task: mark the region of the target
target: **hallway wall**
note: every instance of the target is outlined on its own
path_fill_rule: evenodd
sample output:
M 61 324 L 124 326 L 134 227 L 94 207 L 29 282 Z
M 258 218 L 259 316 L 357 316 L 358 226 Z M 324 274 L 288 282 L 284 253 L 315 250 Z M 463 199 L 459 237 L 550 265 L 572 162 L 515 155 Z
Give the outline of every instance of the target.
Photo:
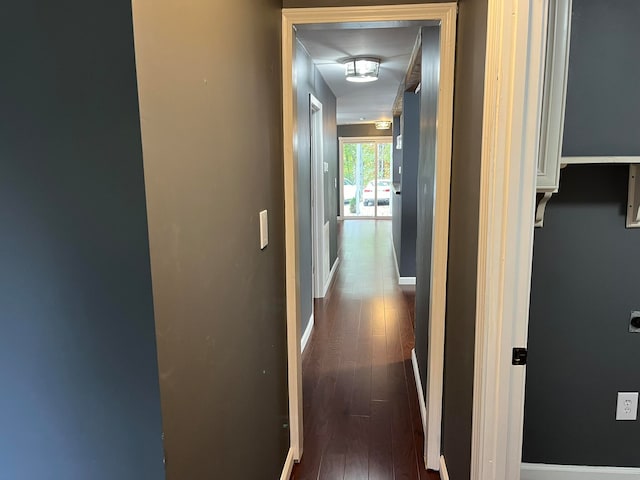
M 160 403 L 144 183 L 130 1 L 68 0 L 64 2 L 32 1 L 4 3 L 0 23 L 0 212 L 0 386 L 0 477 L 9 480 L 55 479 L 76 480 L 164 480 Z
M 577 465 L 640 467 L 638 451 L 640 423 L 615 421 L 617 392 L 636 392 L 640 390 L 640 380 L 637 369 L 640 359 L 640 334 L 629 332 L 630 313 L 639 309 L 638 296 L 640 254 L 639 250 L 640 230 L 625 228 L 629 167 L 625 165 L 572 165 L 562 170 L 559 193 L 552 198 L 547 208 L 544 227 L 536 229 L 535 235 L 529 334 L 529 358 L 527 374 L 523 458 L 525 462 Z M 576 407 L 566 409 L 568 398 L 578 398 Z
M 279 0 L 236 0 L 232 2 L 135 0 L 133 6 L 151 248 L 168 480 L 215 478 L 279 479 L 289 446 L 286 339 L 281 65 L 281 4 Z M 269 211 L 269 246 L 259 249 L 259 211 Z
M 488 0 L 461 0 L 459 4 L 454 103 L 454 114 L 449 253 L 447 296 L 443 427 L 443 453 L 447 461 L 451 480 L 468 480 L 470 475 L 474 369 L 477 265 L 481 157 L 487 18 Z
M 309 139 L 310 125 L 310 112 L 309 95 L 313 94 L 323 105 L 324 161 L 329 164 L 329 172 L 324 174 L 325 222 L 330 221 L 330 267 L 337 260 L 337 229 L 338 193 L 334 181 L 338 176 L 338 140 L 336 118 L 336 99 L 301 43 L 297 41 L 295 55 L 297 82 L 297 109 L 298 115 L 297 136 L 297 149 L 294 153 L 298 168 L 298 209 L 300 272 L 301 316 L 302 322 L 301 331 L 304 332 L 309 322 L 313 307 L 311 213 L 311 147 Z

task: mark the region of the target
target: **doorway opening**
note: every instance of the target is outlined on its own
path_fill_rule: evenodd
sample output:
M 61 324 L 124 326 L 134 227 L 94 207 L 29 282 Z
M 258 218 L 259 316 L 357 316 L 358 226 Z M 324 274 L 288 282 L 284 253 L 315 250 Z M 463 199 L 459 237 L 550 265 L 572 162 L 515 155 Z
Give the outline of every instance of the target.
M 311 174 L 311 215 L 312 223 L 311 227 L 312 245 L 312 268 L 313 298 L 320 298 L 324 297 L 329 286 L 328 281 L 330 268 L 329 241 L 329 222 L 325 221 L 324 180 L 324 173 L 328 166 L 324 160 L 323 151 L 323 110 L 322 103 L 314 96 L 310 94 L 309 98 L 310 106 L 310 120 Z
M 305 68 L 304 50 L 297 38 L 302 31 L 326 29 L 329 24 L 338 37 L 350 29 L 416 27 L 416 32 L 431 28 L 429 49 L 413 49 L 405 72 L 424 74 L 428 80 L 422 87 L 423 110 L 430 115 L 428 122 L 419 122 L 420 128 L 430 129 L 417 135 L 421 165 L 428 165 L 422 177 L 431 183 L 430 188 L 418 189 L 431 200 L 412 199 L 421 208 L 430 210 L 420 245 L 428 254 L 422 255 L 425 264 L 418 282 L 423 291 L 424 307 L 420 311 L 425 330 L 416 345 L 423 353 L 404 360 L 415 375 L 425 438 L 423 455 L 427 469 L 437 470 L 441 468 L 440 447 L 442 408 L 442 381 L 444 361 L 444 316 L 446 301 L 446 274 L 448 247 L 449 205 L 453 103 L 453 79 L 455 47 L 456 3 L 363 7 L 342 7 L 283 9 L 283 103 L 286 249 L 287 255 L 287 319 L 291 448 L 289 459 L 299 461 L 304 453 L 301 341 L 314 325 L 306 319 L 305 266 L 304 250 L 309 248 L 301 227 L 304 223 L 306 193 L 299 185 L 310 185 L 299 161 L 308 151 L 300 140 L 307 114 L 305 102 L 300 101 L 299 89 L 308 86 L 316 91 L 325 89 L 319 75 L 314 74 L 302 79 L 298 76 Z M 391 214 L 396 173 L 391 158 L 392 138 L 344 142 L 338 149 L 338 136 L 327 138 L 329 128 L 324 128 L 324 156 L 341 153 L 343 160 L 314 169 L 315 175 L 322 175 L 325 202 L 333 200 L 332 211 L 325 210 L 326 217 L 344 216 L 345 201 L 344 178 L 352 179 L 354 186 L 355 209 L 363 217 L 374 218 Z M 414 96 L 417 84 L 408 86 L 403 72 L 398 79 L 386 112 L 391 117 L 395 113 L 393 97 L 400 98 L 408 91 Z M 344 174 L 350 167 L 343 159 L 350 156 L 355 159 L 351 178 Z M 328 111 L 332 106 L 318 93 L 323 110 Z M 330 64 L 345 71 L 337 57 Z M 317 233 L 321 226 L 320 219 L 313 218 Z M 312 247 L 315 252 L 314 262 L 318 267 L 317 247 Z M 388 193 L 384 187 L 385 180 L 390 182 Z M 330 250 L 330 262 L 334 260 L 335 252 Z M 345 155 L 342 147 L 354 150 Z M 313 107 L 308 118 L 313 121 Z M 319 188 L 315 182 L 311 191 Z

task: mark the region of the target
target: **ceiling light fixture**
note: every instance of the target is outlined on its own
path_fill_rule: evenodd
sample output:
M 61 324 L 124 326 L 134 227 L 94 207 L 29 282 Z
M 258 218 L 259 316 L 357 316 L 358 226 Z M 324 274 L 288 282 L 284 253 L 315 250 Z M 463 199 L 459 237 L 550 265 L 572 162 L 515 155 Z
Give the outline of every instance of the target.
M 348 59 L 344 63 L 346 80 L 352 82 L 360 83 L 371 82 L 378 80 L 379 73 L 380 59 L 369 57 L 356 57 Z
M 391 122 L 389 121 L 376 121 L 375 124 L 375 128 L 378 130 L 386 130 L 390 128 L 391 126 Z

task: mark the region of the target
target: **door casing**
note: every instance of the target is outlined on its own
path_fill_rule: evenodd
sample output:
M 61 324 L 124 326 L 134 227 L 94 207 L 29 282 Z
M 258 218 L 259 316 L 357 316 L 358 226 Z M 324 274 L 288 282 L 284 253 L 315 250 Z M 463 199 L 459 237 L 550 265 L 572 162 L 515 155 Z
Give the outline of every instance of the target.
M 451 155 L 452 150 L 453 98 L 457 3 L 433 3 L 428 4 L 349 7 L 285 8 L 282 14 L 283 100 L 285 215 L 287 318 L 291 447 L 293 458 L 299 462 L 303 452 L 303 423 L 301 338 L 299 251 L 297 233 L 297 208 L 295 179 L 297 174 L 295 142 L 297 119 L 294 73 L 295 49 L 295 25 L 321 23 L 399 21 L 406 20 L 431 20 L 439 22 L 441 29 L 441 76 L 437 117 L 438 133 L 435 218 L 432 251 L 433 256 L 428 357 L 427 403 L 430 407 L 422 421 L 425 431 L 425 462 L 428 468 L 438 470 L 440 466 L 445 321 Z

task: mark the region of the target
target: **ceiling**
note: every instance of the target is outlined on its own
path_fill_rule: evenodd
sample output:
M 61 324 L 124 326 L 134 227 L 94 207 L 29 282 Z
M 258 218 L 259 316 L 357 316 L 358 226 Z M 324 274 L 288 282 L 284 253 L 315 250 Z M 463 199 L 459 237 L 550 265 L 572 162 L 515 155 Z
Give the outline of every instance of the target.
M 320 73 L 337 98 L 337 124 L 371 123 L 377 120 L 392 120 L 391 110 L 400 85 L 404 79 L 419 31 L 419 25 L 414 24 L 402 27 L 390 26 L 366 28 L 366 24 L 332 25 L 327 24 L 298 29 L 297 36 L 308 52 Z M 341 61 L 352 56 L 373 56 L 381 59 L 379 78 L 376 82 L 360 84 L 347 82 Z

